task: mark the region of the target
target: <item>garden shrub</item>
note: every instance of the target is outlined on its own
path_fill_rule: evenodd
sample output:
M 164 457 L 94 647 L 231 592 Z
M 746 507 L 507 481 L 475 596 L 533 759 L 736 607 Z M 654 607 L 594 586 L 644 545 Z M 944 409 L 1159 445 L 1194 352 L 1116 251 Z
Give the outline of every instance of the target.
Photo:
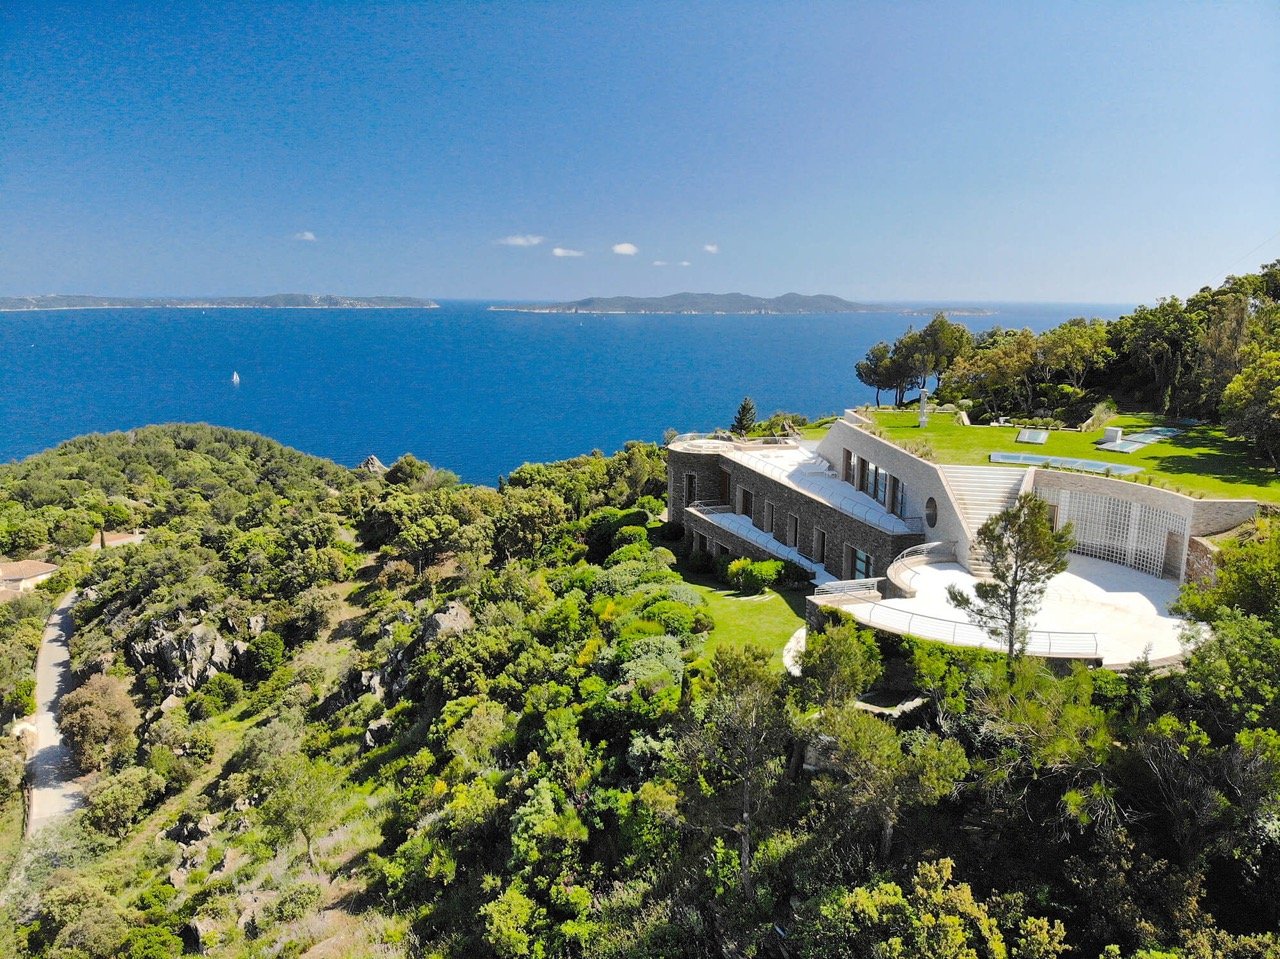
M 695 610 L 689 606 L 673 600 L 662 600 L 650 607 L 645 613 L 646 617 L 658 623 L 666 634 L 681 636 L 692 634 L 695 621 Z
M 224 711 L 241 699 L 243 692 L 243 682 L 226 673 L 218 673 L 205 682 L 197 692 L 188 697 L 186 705 L 189 716 L 197 719 L 208 718 Z
M 280 897 L 265 910 L 271 922 L 284 923 L 296 921 L 315 909 L 321 902 L 323 896 L 320 888 L 316 883 L 304 882 L 285 887 L 281 892 Z
M 807 587 L 812 579 L 813 574 L 804 567 L 797 563 L 783 560 L 782 569 L 776 584 L 777 588 L 794 589 Z
M 150 804 L 163 793 L 166 785 L 164 778 L 153 770 L 142 767 L 134 766 L 96 783 L 88 790 L 86 819 L 94 828 L 108 835 L 119 837 L 125 835 Z
M 637 525 L 622 526 L 614 535 L 612 543 L 615 549 L 634 544 L 648 544 L 648 533 L 645 527 Z
M 602 565 L 607 568 L 612 567 L 624 562 L 645 560 L 649 555 L 651 551 L 646 544 L 638 543 L 631 543 L 618 547 L 604 559 Z

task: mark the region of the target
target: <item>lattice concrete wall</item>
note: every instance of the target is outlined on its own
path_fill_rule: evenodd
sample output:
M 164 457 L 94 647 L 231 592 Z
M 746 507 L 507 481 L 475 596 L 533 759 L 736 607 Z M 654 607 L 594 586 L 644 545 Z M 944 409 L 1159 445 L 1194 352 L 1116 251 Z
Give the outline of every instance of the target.
M 1135 501 L 1088 492 L 1050 489 L 1041 491 L 1041 495 L 1056 508 L 1058 526 L 1072 522 L 1076 544 L 1073 551 L 1131 567 L 1155 576 L 1181 579 L 1185 563 L 1189 529 L 1188 517 Z

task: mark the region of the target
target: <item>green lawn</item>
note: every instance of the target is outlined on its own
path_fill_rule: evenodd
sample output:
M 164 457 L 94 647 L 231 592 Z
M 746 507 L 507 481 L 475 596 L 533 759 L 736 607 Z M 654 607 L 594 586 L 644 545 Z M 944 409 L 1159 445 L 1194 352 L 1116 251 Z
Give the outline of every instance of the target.
M 753 596 L 745 596 L 723 586 L 706 575 L 682 571 L 685 580 L 704 597 L 716 625 L 706 641 L 705 653 L 710 654 L 718 645 L 726 643 L 740 645 L 753 643 L 767 650 L 779 665 L 782 651 L 789 638 L 803 625 L 804 596 L 797 592 L 780 593 L 772 590 Z
M 1078 457 L 1146 468 L 1137 478 L 1154 477 L 1164 485 L 1192 494 L 1208 497 L 1247 498 L 1280 503 L 1280 476 L 1252 456 L 1248 443 L 1228 436 L 1220 427 L 1206 425 L 1190 427 L 1182 435 L 1153 444 L 1137 452 L 1126 454 L 1098 451 L 1094 445 L 1102 438 L 1102 430 L 1084 434 L 1072 431 L 1052 431 L 1045 446 L 1015 443 L 1018 427 L 960 426 L 951 413 L 932 413 L 927 428 L 919 429 L 915 412 L 878 411 L 871 414 L 877 425 L 890 440 L 912 443 L 927 442 L 938 462 L 958 464 L 988 464 L 990 452 L 1015 452 Z M 1126 433 L 1138 432 L 1142 427 L 1178 424 L 1150 414 L 1120 414 L 1107 425 L 1123 427 Z

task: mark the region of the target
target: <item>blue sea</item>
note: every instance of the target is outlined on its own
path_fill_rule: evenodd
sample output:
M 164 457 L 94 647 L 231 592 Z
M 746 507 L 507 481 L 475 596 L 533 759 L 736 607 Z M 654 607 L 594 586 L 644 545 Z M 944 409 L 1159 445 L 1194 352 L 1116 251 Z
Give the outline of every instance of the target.
M 904 314 L 910 303 L 883 313 L 789 316 L 733 315 L 585 315 L 494 312 L 483 302 L 452 302 L 433 310 L 110 309 L 0 314 L 0 462 L 25 457 L 80 434 L 175 421 L 200 421 L 261 432 L 298 449 L 352 466 L 371 453 L 388 463 L 407 451 L 472 481 L 490 484 L 525 461 L 548 461 L 598 449 L 611 452 L 630 439 L 660 441 L 665 428 L 697 432 L 729 424 L 743 395 L 752 395 L 762 416 L 781 409 L 815 416 L 836 412 L 874 397 L 854 376 L 854 365 L 872 344 L 928 322 L 929 316 Z M 976 330 L 995 325 L 1043 330 L 1073 316 L 1115 317 L 1131 308 L 1126 304 L 964 304 L 993 311 L 993 315 L 958 318 Z

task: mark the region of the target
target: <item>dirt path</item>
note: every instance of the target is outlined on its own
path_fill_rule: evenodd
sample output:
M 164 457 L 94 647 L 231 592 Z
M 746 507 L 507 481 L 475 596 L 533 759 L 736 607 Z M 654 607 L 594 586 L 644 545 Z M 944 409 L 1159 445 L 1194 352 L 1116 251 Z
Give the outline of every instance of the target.
M 62 696 L 70 690 L 72 680 L 69 663 L 69 639 L 72 629 L 70 608 L 77 595 L 72 591 L 61 600 L 48 619 L 36 663 L 36 683 L 35 748 L 28 761 L 28 780 L 30 784 L 30 802 L 27 819 L 27 836 L 79 806 L 83 797 L 75 778 L 78 774 L 69 749 L 63 742 L 56 721 L 57 708 Z

